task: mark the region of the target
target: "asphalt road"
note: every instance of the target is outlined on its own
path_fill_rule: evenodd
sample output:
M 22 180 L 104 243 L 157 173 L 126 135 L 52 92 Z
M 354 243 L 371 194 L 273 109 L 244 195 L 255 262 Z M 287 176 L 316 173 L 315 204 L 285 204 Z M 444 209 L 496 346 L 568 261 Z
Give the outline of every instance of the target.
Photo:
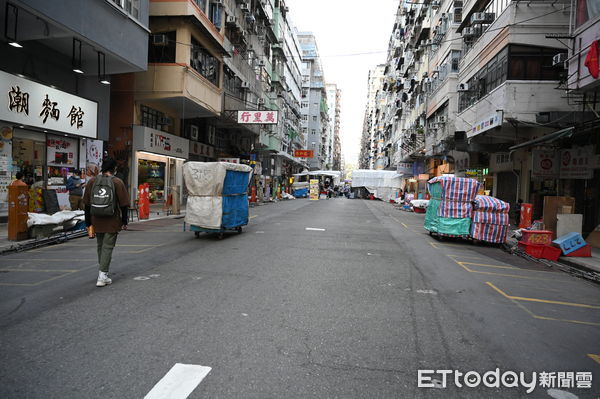
M 0 398 L 144 398 L 177 363 L 211 367 L 200 383 L 193 383 L 190 398 L 527 398 L 569 397 L 564 392 L 583 398 L 600 396 L 600 286 L 507 254 L 498 248 L 432 239 L 422 228 L 423 215 L 402 212 L 383 202 L 334 199 L 289 201 L 252 208 L 250 223 L 241 235 L 233 233 L 224 238 L 183 232 L 183 219 L 137 223 L 120 235 L 111 268 L 113 285 L 96 289 L 95 242 L 82 238 L 67 243 L 0 257 Z M 523 372 L 528 383 L 536 371 L 537 387 L 528 395 L 525 387 L 467 387 L 457 387 L 450 373 L 443 388 L 443 374 L 422 372 L 423 383 L 436 387 L 418 387 L 418 370 L 453 370 L 483 373 L 498 369 L 499 377 L 508 371 Z M 540 372 L 570 372 L 551 381 L 560 392 L 539 385 Z M 593 376 L 590 388 L 568 387 L 570 381 L 585 386 L 586 371 Z

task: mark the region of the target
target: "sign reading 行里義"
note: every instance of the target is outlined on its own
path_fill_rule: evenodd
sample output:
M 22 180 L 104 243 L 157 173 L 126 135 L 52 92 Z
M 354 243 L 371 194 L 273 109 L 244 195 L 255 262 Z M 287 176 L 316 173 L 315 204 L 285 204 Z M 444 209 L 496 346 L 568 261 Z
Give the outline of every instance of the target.
M 164 155 L 186 159 L 189 157 L 189 140 L 181 137 L 143 126 L 135 125 L 133 128 L 134 141 L 133 145 L 135 151 L 145 151 L 157 154 Z
M 278 111 L 268 110 L 264 110 L 260 111 L 256 110 L 247 110 L 243 111 L 237 111 L 237 120 L 238 124 L 278 124 Z
M 556 151 L 549 150 L 533 149 L 532 152 L 532 169 L 531 174 L 532 178 L 556 178 L 558 174 L 558 157 Z
M 296 149 L 298 150 L 294 150 L 294 157 L 303 158 L 313 158 L 314 156 L 314 150 L 300 150 Z
M 569 149 L 560 150 L 560 179 L 591 179 L 593 176 L 593 170 L 595 158 L 594 149 L 593 145 L 590 146 L 576 147 Z
M 97 117 L 98 107 L 97 103 L 23 78 L 0 71 L 0 120 L 68 133 L 76 135 L 95 139 L 97 135 Z
M 500 110 L 486 118 L 474 124 L 471 129 L 467 131 L 467 138 L 471 138 L 493 128 L 501 125 L 503 120 L 502 112 Z

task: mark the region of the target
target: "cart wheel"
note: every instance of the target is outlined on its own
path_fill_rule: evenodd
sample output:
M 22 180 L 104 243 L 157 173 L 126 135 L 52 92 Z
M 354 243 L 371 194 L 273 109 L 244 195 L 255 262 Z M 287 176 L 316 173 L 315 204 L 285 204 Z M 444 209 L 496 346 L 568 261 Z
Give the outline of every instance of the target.
M 218 233 L 218 239 L 221 240 L 224 238 L 224 233 Z
M 429 231 L 429 236 L 433 236 L 433 235 L 432 231 Z
M 240 234 L 242 233 L 242 227 L 240 226 L 236 228 L 237 233 Z
M 201 232 L 197 231 L 195 232 L 194 233 L 196 238 L 199 238 L 200 234 L 200 233 Z

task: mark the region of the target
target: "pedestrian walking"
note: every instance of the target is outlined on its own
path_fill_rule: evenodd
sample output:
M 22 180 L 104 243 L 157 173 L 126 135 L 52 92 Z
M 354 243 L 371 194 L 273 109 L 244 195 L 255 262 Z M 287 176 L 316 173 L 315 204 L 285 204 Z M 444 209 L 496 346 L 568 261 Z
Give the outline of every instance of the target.
M 96 286 L 100 287 L 113 283 L 108 274 L 113 250 L 116 244 L 118 233 L 123 229 L 127 230 L 129 198 L 125 185 L 122 180 L 114 176 L 116 169 L 116 161 L 108 158 L 102 163 L 101 174 L 91 179 L 87 185 L 83 199 L 85 210 L 85 220 L 90 233 L 90 238 L 96 238 L 99 267 L 99 273 Z
M 83 201 L 83 181 L 81 178 L 81 171 L 76 170 L 72 173 L 74 174 L 68 178 L 67 181 L 66 187 L 69 192 L 69 200 L 70 206 L 72 211 L 77 210 L 84 210 Z

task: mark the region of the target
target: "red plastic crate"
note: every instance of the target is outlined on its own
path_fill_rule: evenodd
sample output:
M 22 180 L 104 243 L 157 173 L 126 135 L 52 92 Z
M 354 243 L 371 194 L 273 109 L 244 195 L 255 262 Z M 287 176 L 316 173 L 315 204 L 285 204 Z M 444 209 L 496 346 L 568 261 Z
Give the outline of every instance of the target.
M 540 230 L 521 230 L 523 237 L 521 242 L 526 244 L 541 245 L 547 245 L 551 244 L 553 232 L 552 231 Z
M 528 244 L 523 242 L 519 242 L 518 245 L 520 248 L 524 250 L 527 254 L 536 258 L 543 258 L 544 245 L 540 245 Z
M 417 213 L 426 213 L 426 208 L 414 207 L 413 208 L 414 212 Z
M 558 260 L 562 253 L 562 249 L 551 246 L 543 246 L 543 252 L 542 257 L 549 260 L 556 261 Z
M 589 244 L 585 246 L 569 253 L 564 256 L 571 257 L 591 257 L 592 255 L 591 251 L 591 247 Z

